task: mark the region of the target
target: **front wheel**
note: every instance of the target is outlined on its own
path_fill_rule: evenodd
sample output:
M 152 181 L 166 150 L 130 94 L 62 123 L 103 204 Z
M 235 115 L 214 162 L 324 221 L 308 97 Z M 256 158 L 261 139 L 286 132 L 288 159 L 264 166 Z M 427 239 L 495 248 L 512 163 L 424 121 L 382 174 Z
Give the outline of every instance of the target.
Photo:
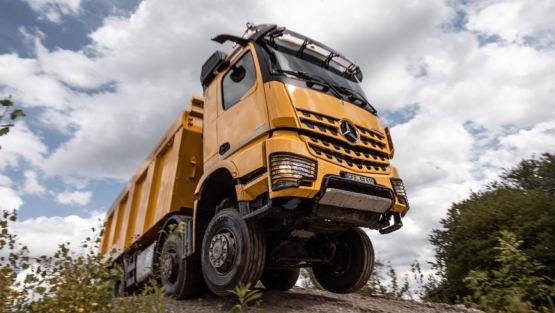
M 326 265 L 320 264 L 314 265 L 313 269 L 314 275 L 319 284 L 325 289 L 331 292 L 343 294 L 356 292 L 364 286 L 370 277 L 374 264 L 374 252 L 373 247 L 369 238 L 364 231 L 358 228 L 350 228 L 338 236 L 336 242 L 336 251 L 331 263 Z
M 229 291 L 241 283 L 254 285 L 260 279 L 265 261 L 266 246 L 264 233 L 258 221 L 245 221 L 238 212 L 232 209 L 224 209 L 216 214 L 209 224 L 205 233 L 202 246 L 201 259 L 203 272 L 206 283 L 213 293 L 222 296 L 230 295 Z

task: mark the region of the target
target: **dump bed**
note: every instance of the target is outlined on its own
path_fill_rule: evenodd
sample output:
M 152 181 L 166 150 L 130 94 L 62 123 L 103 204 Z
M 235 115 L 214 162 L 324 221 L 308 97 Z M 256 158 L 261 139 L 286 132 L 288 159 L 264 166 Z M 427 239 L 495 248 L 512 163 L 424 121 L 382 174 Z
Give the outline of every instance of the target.
M 155 240 L 162 225 L 167 216 L 175 211 L 183 215 L 193 215 L 194 190 L 203 172 L 202 128 L 203 106 L 203 99 L 199 97 L 193 97 L 188 110 L 181 113 L 136 172 L 112 205 L 107 214 L 106 227 L 101 247 L 101 254 L 115 251 L 114 259 L 133 244 Z

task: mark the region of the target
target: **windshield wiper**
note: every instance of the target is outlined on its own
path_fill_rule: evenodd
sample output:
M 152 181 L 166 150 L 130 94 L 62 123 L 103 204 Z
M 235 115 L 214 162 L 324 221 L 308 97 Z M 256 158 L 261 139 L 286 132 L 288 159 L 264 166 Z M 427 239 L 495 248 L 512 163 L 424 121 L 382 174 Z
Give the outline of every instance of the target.
M 365 99 L 363 95 L 359 92 L 355 90 L 342 86 L 333 86 L 338 89 L 348 96 L 349 100 L 350 101 L 354 103 L 357 100 L 361 101 L 365 106 L 369 106 L 371 113 L 376 114 L 377 110 L 373 107 L 367 99 Z
M 335 86 L 328 81 L 322 77 L 317 75 L 311 75 L 304 73 L 306 72 L 299 71 L 283 70 L 273 69 L 274 72 L 287 74 L 303 79 L 307 81 L 307 87 L 313 88 L 315 84 L 325 88 L 322 90 L 326 93 L 325 87 L 330 90 L 337 98 L 342 99 L 343 97 L 341 93 L 337 90 Z

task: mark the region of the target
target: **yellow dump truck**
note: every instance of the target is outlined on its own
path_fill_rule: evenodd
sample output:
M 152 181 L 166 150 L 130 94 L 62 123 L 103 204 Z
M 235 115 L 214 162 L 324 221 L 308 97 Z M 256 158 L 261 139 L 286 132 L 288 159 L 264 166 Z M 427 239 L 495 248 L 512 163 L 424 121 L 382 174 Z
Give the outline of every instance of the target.
M 219 35 L 212 39 L 217 43 L 234 42 L 233 48 L 229 55 L 218 50 L 203 64 L 200 77 L 205 97 L 193 97 L 185 111 L 175 121 L 133 176 L 107 213 L 107 224 L 101 248 L 103 255 L 111 254 L 122 267 L 124 274 L 116 289 L 119 293 L 130 290 L 154 275 L 159 278 L 167 294 L 179 298 L 192 297 L 202 284 L 218 295 L 228 295 L 228 290 L 241 283 L 262 282 L 267 289 L 288 290 L 295 285 L 301 267 L 311 267 L 319 285 L 333 293 L 357 292 L 367 281 L 373 268 L 374 253 L 371 241 L 361 227 L 387 234 L 402 227 L 402 218 L 409 209 L 404 186 L 396 168 L 390 162 L 394 154 L 394 147 L 388 129 L 384 127 L 361 87 L 362 71 L 353 61 L 328 46 L 283 27 L 248 24 L 244 36 Z

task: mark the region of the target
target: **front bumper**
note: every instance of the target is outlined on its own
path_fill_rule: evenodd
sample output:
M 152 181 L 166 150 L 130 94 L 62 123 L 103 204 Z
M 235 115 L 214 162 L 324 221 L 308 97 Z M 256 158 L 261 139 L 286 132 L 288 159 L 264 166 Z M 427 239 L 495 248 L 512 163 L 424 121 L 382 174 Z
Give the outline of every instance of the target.
M 363 211 L 379 213 L 381 214 L 386 212 L 393 206 L 393 197 L 391 191 L 386 188 L 379 186 L 356 182 L 335 176 L 327 176 L 324 180 L 321 190 L 321 194 L 317 198 L 317 205 L 333 206 L 335 207 L 353 209 Z
M 390 213 L 386 213 L 393 205 L 394 196 L 391 190 L 382 186 L 363 183 L 350 180 L 333 175 L 328 175 L 323 179 L 322 188 L 315 198 L 313 203 L 310 217 L 306 219 L 312 221 L 315 227 L 321 230 L 329 228 L 331 224 L 347 226 L 354 226 L 367 227 L 373 229 L 381 229 L 389 225 L 388 221 Z M 329 190 L 339 190 L 343 192 L 347 191 L 353 197 L 341 199 L 345 194 L 332 192 L 332 197 L 330 202 Z M 354 204 L 353 201 L 364 200 L 370 200 Z M 339 199 L 334 199 L 339 194 Z

